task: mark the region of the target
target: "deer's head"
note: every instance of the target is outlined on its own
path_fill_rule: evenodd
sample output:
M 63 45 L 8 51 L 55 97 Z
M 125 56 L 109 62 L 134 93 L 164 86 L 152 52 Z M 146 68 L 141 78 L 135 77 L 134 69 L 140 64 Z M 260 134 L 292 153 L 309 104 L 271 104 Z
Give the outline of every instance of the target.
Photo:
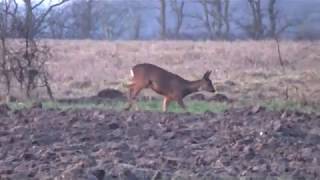
M 207 71 L 203 76 L 203 77 L 200 81 L 200 86 L 199 90 L 202 91 L 206 91 L 214 93 L 216 91 L 213 85 L 211 80 L 210 79 L 210 75 L 212 71 Z

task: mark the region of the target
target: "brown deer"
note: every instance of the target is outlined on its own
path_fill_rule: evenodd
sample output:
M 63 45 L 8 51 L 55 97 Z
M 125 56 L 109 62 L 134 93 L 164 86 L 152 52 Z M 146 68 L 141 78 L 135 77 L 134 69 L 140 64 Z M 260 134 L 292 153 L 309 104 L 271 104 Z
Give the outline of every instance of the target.
M 145 88 L 150 88 L 157 93 L 164 96 L 163 103 L 162 107 L 164 112 L 167 111 L 168 104 L 172 101 L 176 101 L 184 109 L 186 109 L 183 98 L 190 94 L 198 91 L 202 91 L 215 92 L 215 88 L 214 88 L 210 79 L 209 78 L 211 71 L 208 71 L 204 74 L 202 79 L 193 81 L 186 80 L 179 76 L 173 73 L 167 71 L 155 65 L 151 64 L 144 63 L 142 64 L 138 64 L 133 67 L 130 72 L 132 77 L 132 81 L 129 87 L 129 103 L 125 110 L 129 110 L 131 107 L 140 91 Z

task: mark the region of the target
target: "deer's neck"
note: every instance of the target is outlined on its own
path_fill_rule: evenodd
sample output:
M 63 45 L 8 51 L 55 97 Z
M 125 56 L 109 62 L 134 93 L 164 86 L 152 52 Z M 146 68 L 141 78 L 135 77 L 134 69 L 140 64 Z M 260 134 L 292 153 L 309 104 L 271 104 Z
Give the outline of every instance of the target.
M 201 85 L 201 81 L 199 80 L 195 80 L 197 81 L 188 81 L 184 90 L 183 95 L 184 97 L 192 93 L 199 91 L 200 85 Z

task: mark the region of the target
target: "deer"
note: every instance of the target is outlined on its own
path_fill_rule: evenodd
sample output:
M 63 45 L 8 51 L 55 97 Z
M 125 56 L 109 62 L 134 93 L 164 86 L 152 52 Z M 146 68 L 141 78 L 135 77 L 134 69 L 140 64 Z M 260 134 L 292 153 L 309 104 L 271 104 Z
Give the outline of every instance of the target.
M 138 64 L 132 67 L 130 71 L 131 81 L 128 85 L 129 92 L 128 93 L 128 106 L 123 110 L 130 110 L 132 106 L 135 102 L 138 95 L 143 89 L 149 88 L 158 94 L 164 96 L 162 106 L 162 111 L 166 113 L 169 103 L 176 100 L 180 107 L 186 110 L 186 107 L 183 101 L 183 98 L 192 93 L 200 91 L 205 91 L 213 93 L 216 91 L 210 79 L 210 75 L 212 71 L 206 71 L 201 79 L 192 81 L 187 80 L 178 75 L 168 71 L 156 65 L 147 63 L 141 63 L 143 64 Z M 136 106 L 138 110 L 138 106 L 136 105 Z

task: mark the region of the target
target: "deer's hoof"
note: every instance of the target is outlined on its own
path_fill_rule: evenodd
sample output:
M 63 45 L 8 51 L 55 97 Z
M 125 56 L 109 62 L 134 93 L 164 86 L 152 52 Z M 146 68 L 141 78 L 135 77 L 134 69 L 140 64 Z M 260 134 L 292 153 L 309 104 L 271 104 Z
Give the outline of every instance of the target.
M 130 107 L 126 107 L 122 110 L 127 111 L 131 110 L 130 109 Z

